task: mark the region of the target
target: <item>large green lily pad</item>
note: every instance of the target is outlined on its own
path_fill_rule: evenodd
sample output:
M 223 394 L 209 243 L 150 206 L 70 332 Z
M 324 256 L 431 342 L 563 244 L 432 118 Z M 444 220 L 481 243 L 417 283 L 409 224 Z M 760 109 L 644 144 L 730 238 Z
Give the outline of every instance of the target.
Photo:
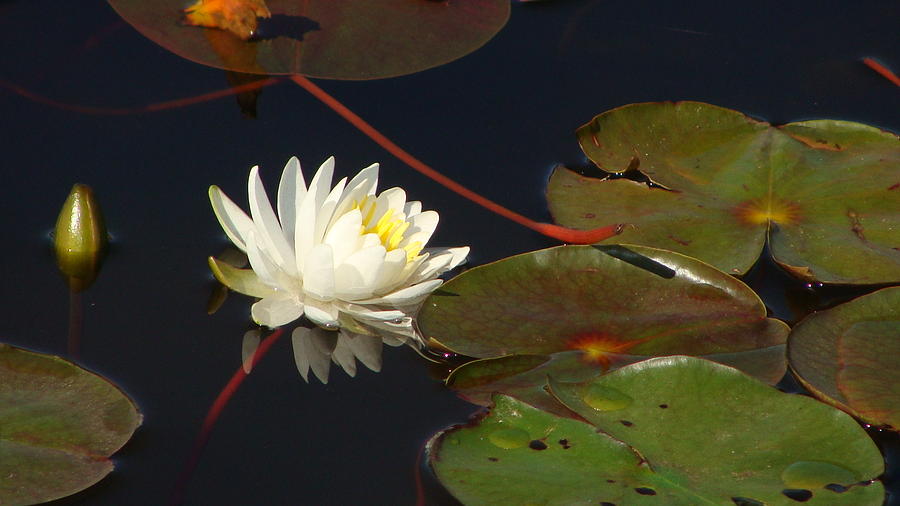
M 900 286 L 883 289 L 827 310 L 812 314 L 796 325 L 789 338 L 788 351 L 790 367 L 804 386 L 819 398 L 875 425 L 888 425 L 900 430 L 900 369 L 897 364 L 900 353 Z
M 900 140 L 895 134 L 854 122 L 826 120 L 805 121 L 777 127 L 752 119 L 736 111 L 696 102 L 630 104 L 601 114 L 576 131 L 582 149 L 599 168 L 615 176 L 603 179 L 585 177 L 560 166 L 551 176 L 548 189 L 549 207 L 557 223 L 586 230 L 611 221 L 631 223 L 616 240 L 674 250 L 695 257 L 733 274 L 744 274 L 760 255 L 767 239 L 774 259 L 797 277 L 829 283 L 860 284 L 900 282 L 900 228 L 896 225 L 900 210 Z
M 108 0 L 114 9 L 143 35 L 180 56 L 205 65 L 252 74 L 302 74 L 306 76 L 339 79 L 376 79 L 413 73 L 450 62 L 479 48 L 494 36 L 506 23 L 510 9 L 509 0 L 474 0 L 442 2 L 422 0 L 341 0 L 267 0 L 273 18 L 260 22 L 259 34 L 265 39 L 247 42 L 226 31 L 185 26 L 181 25 L 182 11 L 188 2 L 181 0 Z
M 729 367 L 690 357 L 664 357 L 636 363 L 581 384 L 552 381 L 553 394 L 589 423 L 554 416 L 508 396 L 496 395 L 494 408 L 483 419 L 439 433 L 429 442 L 429 461 L 440 481 L 464 504 L 673 504 L 787 505 L 802 497 L 807 504 L 879 505 L 884 500 L 883 484 L 873 480 L 883 472 L 883 459 L 874 443 L 849 415 L 802 396 L 781 393 Z
M 0 343 L 0 478 L 0 504 L 9 505 L 34 504 L 67 496 L 91 486 L 112 471 L 113 464 L 108 457 L 124 445 L 141 422 L 141 417 L 132 401 L 117 388 L 106 380 L 62 358 L 31 352 Z
M 519 255 L 469 270 L 449 281 L 425 301 L 417 319 L 424 337 L 456 353 L 482 359 L 499 359 L 465 365 L 451 376 L 451 385 L 480 403 L 494 390 L 521 396 L 547 408 L 525 391 L 541 396 L 545 375 L 582 381 L 614 367 L 653 356 L 678 354 L 718 356 L 772 382 L 779 380 L 786 369 L 783 346 L 789 329 L 784 323 L 766 317 L 766 309 L 754 292 L 738 280 L 699 261 L 674 252 L 641 246 L 622 245 L 562 246 Z M 510 355 L 554 356 L 553 360 L 500 358 Z

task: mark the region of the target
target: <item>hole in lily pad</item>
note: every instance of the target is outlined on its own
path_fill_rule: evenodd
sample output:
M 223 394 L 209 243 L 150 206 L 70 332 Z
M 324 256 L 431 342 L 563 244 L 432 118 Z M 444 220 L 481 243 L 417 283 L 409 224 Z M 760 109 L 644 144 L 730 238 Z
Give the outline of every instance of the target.
M 639 487 L 634 489 L 638 494 L 645 495 L 656 495 L 656 491 L 654 489 L 645 487 Z
M 805 502 L 811 499 L 814 496 L 810 490 L 802 489 L 784 489 L 782 492 L 783 495 L 795 501 L 800 502 Z
M 832 484 L 825 485 L 825 487 L 824 488 L 832 491 L 837 493 L 841 493 L 845 492 L 849 490 L 849 487 L 834 483 L 830 483 Z
M 544 450 L 548 448 L 546 444 L 543 441 L 539 440 L 531 440 L 528 447 L 534 450 Z
M 620 423 L 625 426 L 627 427 L 631 427 L 635 424 L 633 422 L 626 420 L 620 420 Z
M 567 439 L 560 439 L 559 442 L 563 449 L 568 449 L 572 447 Z

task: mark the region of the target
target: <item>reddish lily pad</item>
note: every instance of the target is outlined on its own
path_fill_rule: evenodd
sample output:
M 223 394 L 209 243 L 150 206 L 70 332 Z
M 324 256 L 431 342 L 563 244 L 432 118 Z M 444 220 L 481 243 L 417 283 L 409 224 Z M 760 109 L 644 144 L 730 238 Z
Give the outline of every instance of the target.
M 568 383 L 551 379 L 552 391 L 556 398 L 581 416 L 582 422 L 547 413 L 509 396 L 495 395 L 495 405 L 488 414 L 464 426 L 453 427 L 436 435 L 428 444 L 429 463 L 448 490 L 465 504 L 582 504 L 693 505 L 697 504 L 788 505 L 801 496 L 809 504 L 881 505 L 885 488 L 875 479 L 883 472 L 883 459 L 874 443 L 850 416 L 807 397 L 782 393 L 728 367 L 692 357 L 664 357 L 639 362 L 586 382 Z
M 113 470 L 113 464 L 108 458 L 126 443 L 141 422 L 141 417 L 132 401 L 110 382 L 61 358 L 27 351 L 0 343 L 0 478 L 0 504 L 31 504 L 49 501 L 76 493 L 94 484 Z
M 469 270 L 449 281 L 425 301 L 417 319 L 422 332 L 433 343 L 460 354 L 485 360 L 463 366 L 450 377 L 450 384 L 475 402 L 484 403 L 491 391 L 504 391 L 549 410 L 542 387 L 547 374 L 572 380 L 584 380 L 633 361 L 661 355 L 682 354 L 709 356 L 741 367 L 768 381 L 778 381 L 785 371 L 784 346 L 788 330 L 784 323 L 766 317 L 766 310 L 757 296 L 742 282 L 699 261 L 674 252 L 632 245 L 601 245 L 595 246 L 563 246 L 519 255 Z M 514 358 L 507 355 L 534 355 L 547 357 Z
M 890 426 L 900 430 L 900 369 L 897 364 L 900 353 L 900 287 L 883 289 L 827 310 L 812 314 L 798 324 L 791 333 L 788 343 L 788 351 L 790 367 L 803 385 L 817 397 L 842 409 L 872 424 Z
M 114 9 L 143 35 L 180 56 L 205 65 L 252 74 L 302 74 L 307 76 L 337 79 L 376 79 L 413 73 L 453 61 L 479 48 L 494 36 L 507 23 L 510 7 L 508 0 L 474 0 L 442 2 L 423 0 L 305 0 L 270 0 L 266 2 L 273 17 L 260 20 L 257 35 L 262 39 L 248 41 L 222 30 L 184 26 L 182 22 L 184 0 L 108 0 Z
M 630 104 L 599 115 L 576 132 L 583 151 L 601 169 L 613 175 L 602 179 L 582 176 L 561 166 L 551 176 L 547 194 L 553 218 L 561 225 L 587 229 L 610 221 L 631 223 L 616 240 L 670 249 L 701 259 L 729 273 L 744 274 L 758 258 L 767 239 L 774 259 L 797 277 L 829 283 L 862 284 L 900 282 L 900 228 L 896 224 L 900 211 L 900 137 L 860 123 L 828 120 L 807 121 L 775 127 L 731 110 L 696 102 Z

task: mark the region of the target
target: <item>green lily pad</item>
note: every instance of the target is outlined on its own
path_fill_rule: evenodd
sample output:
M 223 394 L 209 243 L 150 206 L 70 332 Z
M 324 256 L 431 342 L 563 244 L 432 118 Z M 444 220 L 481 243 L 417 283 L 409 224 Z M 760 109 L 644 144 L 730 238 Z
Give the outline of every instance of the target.
M 112 471 L 113 464 L 108 457 L 124 445 L 141 422 L 141 417 L 132 401 L 116 387 L 108 381 L 61 358 L 27 351 L 0 343 L 0 478 L 0 504 L 34 504 L 68 496 L 91 486 Z
M 564 226 L 587 229 L 609 222 L 631 223 L 616 240 L 674 250 L 705 261 L 729 273 L 743 274 L 755 263 L 768 239 L 774 260 L 798 277 L 829 283 L 864 284 L 900 282 L 900 227 L 895 226 L 900 210 L 900 140 L 897 135 L 858 123 L 827 120 L 806 121 L 777 127 L 750 118 L 738 112 L 697 102 L 630 104 L 599 115 L 576 132 L 583 151 L 600 168 L 614 175 L 604 179 L 585 177 L 559 166 L 549 179 L 548 202 L 555 221 Z
M 429 462 L 442 483 L 464 504 L 768 504 L 796 504 L 790 496 L 803 497 L 808 504 L 880 505 L 884 498 L 883 484 L 873 480 L 883 472 L 883 458 L 868 435 L 846 414 L 806 397 L 781 393 L 733 369 L 694 357 L 665 357 L 639 362 L 584 383 L 551 382 L 554 395 L 589 423 L 558 417 L 510 397 L 498 395 L 489 414 L 482 419 L 438 433 L 429 443 Z
M 506 23 L 510 9 L 509 0 L 467 0 L 463 2 L 447 2 L 396 0 L 341 0 L 267 0 L 272 17 L 260 22 L 259 34 L 263 39 L 249 42 L 222 30 L 197 28 L 181 25 L 182 9 L 188 4 L 183 0 L 108 0 L 114 9 L 143 35 L 178 55 L 201 64 L 251 74 L 301 74 L 312 77 L 339 79 L 376 79 L 413 73 L 453 61 L 479 48 L 494 36 Z
M 766 317 L 766 310 L 756 294 L 740 281 L 701 262 L 678 253 L 641 246 L 607 245 L 599 246 L 562 246 L 519 255 L 469 270 L 446 283 L 425 301 L 417 318 L 423 336 L 456 353 L 477 358 L 497 358 L 512 355 L 555 355 L 553 360 L 528 369 L 520 360 L 510 370 L 510 358 L 496 366 L 486 361 L 466 366 L 452 376 L 456 388 L 481 390 L 481 394 L 502 389 L 496 386 L 501 380 L 520 394 L 526 389 L 540 394 L 547 373 L 559 378 L 586 379 L 623 364 L 653 356 L 679 354 L 716 356 L 774 382 L 786 371 L 783 347 L 789 328 L 782 322 Z M 469 386 L 459 387 L 464 371 Z
M 458 392 L 461 397 L 470 402 L 485 406 L 491 405 L 493 393 L 502 393 L 554 414 L 579 419 L 577 415 L 546 393 L 545 386 L 547 376 L 566 382 L 579 382 L 588 380 L 607 372 L 605 368 L 585 365 L 581 351 L 557 352 L 549 356 L 529 355 L 512 355 L 504 357 L 474 360 L 454 369 L 445 382 L 448 387 Z M 702 358 L 738 368 L 764 382 L 775 384 L 782 378 L 785 370 L 785 345 L 777 345 L 748 351 L 703 355 Z M 643 360 L 648 357 L 620 354 L 608 354 L 609 370 Z
M 827 310 L 812 314 L 796 325 L 788 340 L 788 352 L 790 367 L 803 385 L 817 397 L 875 425 L 887 425 L 900 429 L 900 370 L 897 366 L 897 358 L 900 354 L 900 286 L 883 289 Z

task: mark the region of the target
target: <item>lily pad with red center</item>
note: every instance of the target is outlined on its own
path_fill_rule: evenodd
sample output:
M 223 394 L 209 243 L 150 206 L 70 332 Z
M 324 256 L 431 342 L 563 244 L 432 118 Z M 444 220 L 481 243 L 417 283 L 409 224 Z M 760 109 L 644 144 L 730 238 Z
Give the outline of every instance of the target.
M 491 392 L 502 391 L 549 409 L 543 387 L 547 375 L 574 381 L 588 379 L 620 366 L 654 356 L 680 354 L 711 357 L 738 366 L 767 381 L 778 382 L 785 370 L 784 345 L 789 328 L 781 321 L 766 317 L 766 310 L 757 295 L 742 282 L 702 262 L 671 251 L 632 245 L 600 245 L 592 246 L 563 246 L 522 254 L 469 270 L 447 282 L 425 301 L 417 319 L 424 338 L 458 354 L 483 359 L 460 367 L 449 377 L 449 385 L 474 402 L 485 403 Z
M 888 426 L 900 431 L 900 368 L 897 361 L 900 356 L 900 286 L 880 290 L 827 310 L 812 314 L 803 320 L 792 330 L 788 343 L 788 352 L 790 367 L 803 385 L 817 397 L 846 411 L 871 424 Z
M 589 159 L 608 175 L 594 178 L 559 166 L 550 177 L 547 199 L 556 223 L 569 227 L 588 229 L 609 221 L 630 223 L 615 240 L 674 250 L 702 260 L 732 274 L 745 274 L 762 252 L 767 240 L 774 260 L 797 277 L 826 283 L 869 284 L 900 282 L 900 140 L 896 134 L 858 123 L 833 120 L 804 121 L 776 127 L 732 110 L 697 102 L 631 104 L 600 114 L 577 131 L 578 141 Z
M 112 383 L 61 358 L 28 351 L 0 343 L 0 504 L 32 504 L 50 501 L 76 493 L 96 483 L 113 470 L 113 462 L 108 458 L 127 442 L 141 422 L 141 416 L 132 401 Z
M 183 19 L 184 0 L 108 0 L 114 9 L 143 35 L 180 56 L 205 65 L 251 74 L 294 74 L 333 79 L 375 79 L 410 74 L 453 61 L 481 47 L 505 25 L 510 9 L 509 0 L 432 1 L 428 0 L 304 0 L 269 0 L 265 2 L 272 17 L 260 20 L 253 39 L 246 41 L 233 33 L 218 29 L 186 26 Z

